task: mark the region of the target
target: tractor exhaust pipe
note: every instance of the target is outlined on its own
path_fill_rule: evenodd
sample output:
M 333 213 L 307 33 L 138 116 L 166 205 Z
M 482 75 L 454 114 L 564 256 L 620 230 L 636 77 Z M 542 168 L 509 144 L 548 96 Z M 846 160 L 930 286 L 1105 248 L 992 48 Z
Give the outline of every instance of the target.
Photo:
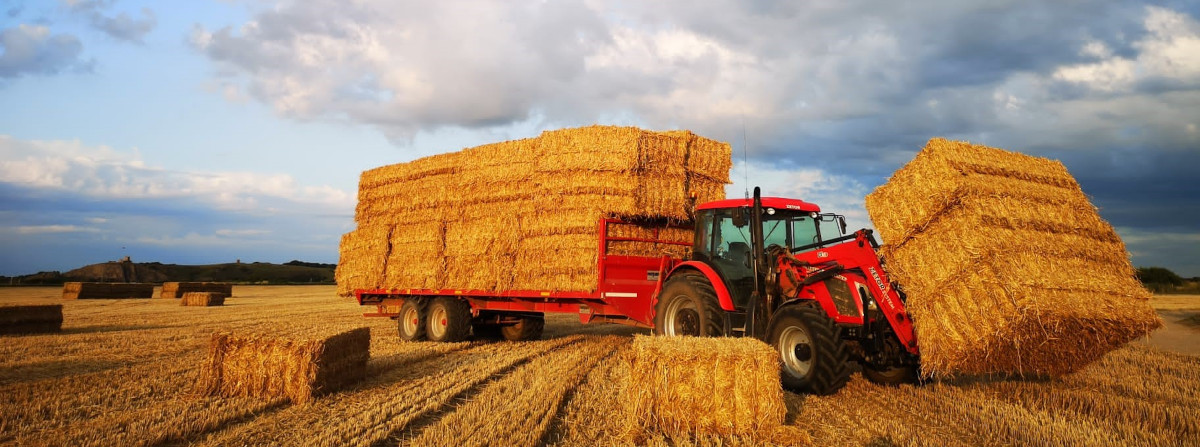
M 769 274 L 766 261 L 767 255 L 765 251 L 762 218 L 763 213 L 760 188 L 756 186 L 754 190 L 749 222 L 753 257 L 754 293 L 750 300 L 747 312 L 746 334 L 764 340 L 766 336 L 767 323 L 770 318 L 770 304 L 768 300 L 766 276 Z

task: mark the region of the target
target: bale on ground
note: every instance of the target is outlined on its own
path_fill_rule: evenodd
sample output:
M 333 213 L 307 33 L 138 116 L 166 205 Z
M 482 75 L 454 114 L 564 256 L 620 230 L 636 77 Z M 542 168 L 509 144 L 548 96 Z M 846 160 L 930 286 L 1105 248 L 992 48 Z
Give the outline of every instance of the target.
M 934 139 L 912 160 L 866 198 L 866 207 L 885 245 L 881 251 L 889 273 L 908 295 L 906 306 L 912 317 L 921 351 L 923 372 L 930 375 L 1005 373 L 1058 375 L 1075 371 L 1125 343 L 1147 334 L 1162 324 L 1148 302 L 1150 295 L 1136 279 L 1124 245 L 1060 162 L 963 142 Z
M 318 328 L 306 333 L 290 334 L 264 332 L 248 334 L 214 333 L 211 340 L 208 361 L 201 373 L 198 390 L 204 395 L 223 396 L 246 396 L 268 398 L 286 398 L 295 403 L 302 403 L 357 381 L 364 376 L 369 355 L 370 337 L 370 328 Z
M 64 282 L 63 299 L 115 299 L 138 298 L 153 298 L 154 285 L 147 283 L 107 283 L 85 282 Z
M 638 336 L 634 340 L 629 358 L 631 379 L 621 397 L 626 414 L 627 424 L 635 438 L 642 438 L 648 433 L 660 433 L 670 437 L 686 437 L 692 434 L 770 438 L 783 423 L 787 411 L 781 386 L 778 354 L 767 344 L 752 338 L 719 338 Z
M 192 292 L 212 292 L 224 294 L 227 297 L 232 296 L 232 284 L 219 282 L 163 282 L 159 296 L 161 298 L 181 298 L 185 293 Z
M 188 292 L 182 295 L 180 306 L 222 306 L 226 297 L 226 294 L 215 292 Z
M 28 305 L 6 306 L 0 307 L 0 334 L 22 334 L 56 332 L 60 331 L 63 320 L 62 307 L 61 303 L 52 305 Z

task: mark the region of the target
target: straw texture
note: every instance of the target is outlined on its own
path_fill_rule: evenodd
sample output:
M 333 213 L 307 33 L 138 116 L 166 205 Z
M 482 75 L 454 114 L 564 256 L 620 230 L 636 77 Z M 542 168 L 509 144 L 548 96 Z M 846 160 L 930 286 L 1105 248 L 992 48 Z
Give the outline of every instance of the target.
M 770 438 L 783 423 L 787 411 L 781 386 L 778 354 L 768 345 L 756 339 L 746 338 L 670 337 L 636 336 L 630 358 L 630 380 L 621 397 L 626 413 L 628 428 L 642 431 L 634 434 L 635 439 L 647 433 L 660 433 L 670 437 L 686 437 L 699 433 L 711 435 Z
M 912 315 L 922 353 L 922 369 L 929 375 L 968 373 L 1065 374 L 1079 369 L 1106 353 L 1159 327 L 1161 323 L 1147 302 L 1150 295 L 1136 279 L 1123 243 L 1111 226 L 1099 217 L 1096 209 L 1060 162 L 963 142 L 933 139 L 918 155 L 866 198 L 867 210 L 886 245 L 882 250 L 890 275 L 908 295 L 907 307 Z
M 661 236 L 690 243 L 692 231 L 671 226 L 687 226 L 696 203 L 723 199 L 731 161 L 729 145 L 683 131 L 653 132 L 631 127 L 593 126 L 544 132 L 540 137 L 495 143 L 369 170 L 362 174 L 355 217 L 357 228 L 342 237 L 337 273 L 338 294 L 349 295 L 358 289 L 426 289 L 590 291 L 596 287 L 601 218 L 635 219 L 653 235 L 656 228 L 672 228 Z M 604 248 L 607 254 L 634 256 L 687 256 L 689 247 L 651 242 L 621 241 Z
M 182 295 L 180 303 L 181 306 L 222 306 L 226 297 L 226 294 L 215 292 L 188 292 Z
M 306 333 L 284 335 L 268 332 L 248 334 L 214 333 L 210 345 L 210 357 L 201 374 L 199 388 L 200 394 L 226 396 L 246 396 L 270 398 L 287 398 L 295 403 L 302 403 L 361 379 L 365 373 L 369 357 L 370 335 L 369 327 L 345 330 L 329 328 L 313 329 Z

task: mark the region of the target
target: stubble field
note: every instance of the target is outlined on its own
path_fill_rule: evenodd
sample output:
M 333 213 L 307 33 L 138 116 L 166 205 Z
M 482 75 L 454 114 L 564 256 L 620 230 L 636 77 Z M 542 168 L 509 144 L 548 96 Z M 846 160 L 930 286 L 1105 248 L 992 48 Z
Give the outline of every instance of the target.
M 63 333 L 48 335 L 2 336 L 0 345 L 0 445 L 457 445 L 622 445 L 630 443 L 618 396 L 629 381 L 626 358 L 632 335 L 648 331 L 613 325 L 581 326 L 573 315 L 549 316 L 544 340 L 529 342 L 404 343 L 399 340 L 392 320 L 363 318 L 354 300 L 335 297 L 333 286 L 238 286 L 223 307 L 182 307 L 173 299 L 62 301 L 60 288 L 0 288 L 0 304 L 64 304 Z M 894 388 L 877 387 L 857 376 L 838 395 L 820 397 L 786 394 L 790 444 L 877 445 L 1200 445 L 1200 357 L 1178 353 L 1199 345 L 1200 335 L 1194 323 L 1200 297 L 1155 298 L 1174 338 L 1130 344 L 1080 372 L 1058 379 L 970 378 Z M 304 405 L 283 400 L 203 397 L 193 393 L 212 331 L 244 331 L 281 322 L 298 325 L 359 323 L 372 329 L 371 352 L 367 380 Z M 724 445 L 763 442 L 700 435 L 687 439 L 650 438 L 646 443 L 664 445 Z

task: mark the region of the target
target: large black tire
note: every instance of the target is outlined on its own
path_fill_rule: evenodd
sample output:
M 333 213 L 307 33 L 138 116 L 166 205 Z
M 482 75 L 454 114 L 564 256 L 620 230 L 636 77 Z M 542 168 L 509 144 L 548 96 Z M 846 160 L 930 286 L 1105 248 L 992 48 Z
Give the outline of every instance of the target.
M 430 303 L 427 312 L 426 334 L 429 340 L 440 342 L 457 342 L 465 340 L 471 335 L 471 314 L 469 304 L 462 300 L 450 297 L 438 297 Z
M 517 324 L 500 327 L 500 332 L 504 339 L 510 341 L 523 341 L 536 340 L 541 338 L 544 328 L 545 321 L 543 315 L 530 315 L 528 316 L 523 316 Z
M 426 339 L 427 309 L 426 302 L 422 299 L 416 298 L 406 299 L 400 310 L 400 315 L 397 319 L 398 332 L 401 339 L 405 341 L 423 341 Z
M 724 336 L 723 311 L 719 304 L 713 287 L 705 276 L 697 272 L 688 271 L 675 274 L 665 284 L 656 304 L 654 321 L 656 334 L 672 336 Z
M 864 376 L 873 383 L 883 385 L 894 386 L 917 383 L 919 376 L 916 365 L 893 367 L 880 370 L 864 364 L 862 371 Z
M 826 395 L 835 393 L 845 385 L 852 373 L 850 366 L 848 349 L 838 337 L 838 330 L 833 322 L 821 309 L 802 305 L 784 306 L 777 311 L 770 322 L 768 342 L 781 354 L 781 377 L 784 387 L 796 392 Z

